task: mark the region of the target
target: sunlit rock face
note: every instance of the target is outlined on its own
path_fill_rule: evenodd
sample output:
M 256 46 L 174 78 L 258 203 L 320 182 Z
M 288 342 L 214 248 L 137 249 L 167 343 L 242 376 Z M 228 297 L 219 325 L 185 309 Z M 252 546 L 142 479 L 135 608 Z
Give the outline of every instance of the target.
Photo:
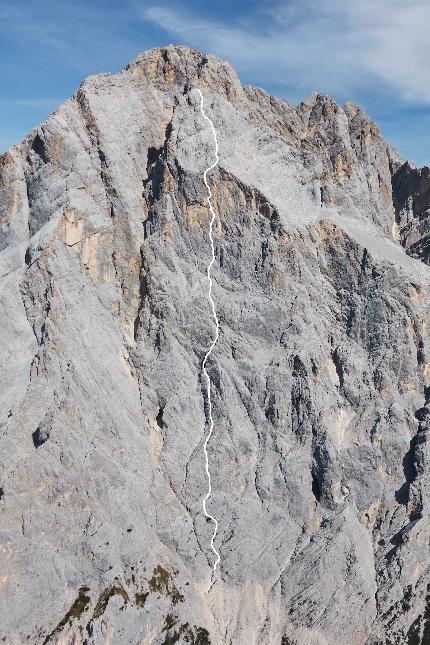
M 385 144 L 376 125 L 355 105 L 337 106 L 331 98 L 314 93 L 297 108 L 254 87 L 243 87 L 229 64 L 184 47 L 169 47 L 144 53 L 119 74 L 91 77 L 36 130 L 0 158 L 0 333 L 1 514 L 0 643 L 165 644 L 370 645 L 429 642 L 429 452 L 430 399 L 429 270 L 426 240 L 428 169 L 415 170 Z M 216 543 L 222 562 L 213 577 L 212 524 L 204 519 L 202 500 L 207 491 L 203 446 L 208 420 L 200 365 L 214 334 L 206 271 L 210 256 L 207 198 L 202 172 L 214 162 L 214 135 L 201 113 L 197 87 L 203 92 L 206 113 L 213 120 L 220 147 L 220 163 L 211 174 L 215 224 L 214 297 L 222 333 L 209 362 L 215 426 L 208 448 L 213 492 L 207 507 L 220 523 Z

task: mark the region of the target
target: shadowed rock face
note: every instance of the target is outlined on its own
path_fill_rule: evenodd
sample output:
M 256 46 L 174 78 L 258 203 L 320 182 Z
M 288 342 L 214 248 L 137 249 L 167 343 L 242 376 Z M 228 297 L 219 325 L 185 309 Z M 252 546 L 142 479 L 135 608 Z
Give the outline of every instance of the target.
M 91 77 L 27 139 L 0 158 L 0 353 L 1 495 L 0 639 L 7 643 L 138 643 L 366 645 L 428 642 L 430 627 L 429 589 L 429 510 L 430 341 L 428 328 L 430 271 L 425 250 L 428 169 L 414 170 L 387 147 L 374 123 L 353 103 L 339 108 L 329 97 L 313 94 L 297 108 L 254 87 L 242 87 L 229 64 L 181 46 L 147 51 L 117 75 Z M 206 417 L 200 363 L 212 339 L 213 325 L 207 294 L 206 268 L 210 255 L 204 170 L 215 160 L 212 134 L 201 114 L 196 87 L 201 89 L 220 144 L 220 164 L 211 175 L 214 206 L 219 217 L 215 229 L 214 295 L 221 326 L 221 336 L 208 367 L 212 379 L 215 429 L 209 448 L 213 493 L 207 508 L 219 519 L 220 570 L 212 580 L 211 524 L 206 522 L 200 505 L 207 489 L 203 452 Z
M 398 228 L 399 241 L 405 248 L 408 254 L 423 261 L 428 265 L 430 264 L 430 168 L 415 169 L 408 161 L 397 170 L 393 177 L 393 194 L 396 213 L 396 221 Z

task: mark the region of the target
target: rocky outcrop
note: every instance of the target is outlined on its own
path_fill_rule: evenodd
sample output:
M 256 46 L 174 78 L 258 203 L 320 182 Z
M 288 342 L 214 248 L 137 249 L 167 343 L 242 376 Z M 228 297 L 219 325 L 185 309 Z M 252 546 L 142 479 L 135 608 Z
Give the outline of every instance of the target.
M 399 240 L 408 254 L 428 264 L 430 263 L 430 226 L 429 222 L 430 212 L 430 170 L 427 166 L 418 170 L 407 161 L 393 174 L 393 195 L 396 212 L 396 222 Z
M 429 170 L 413 171 L 384 142 L 376 125 L 354 104 L 338 106 L 328 97 L 314 94 L 298 107 L 241 84 L 228 63 L 183 47 L 169 47 L 144 53 L 119 74 L 91 77 L 33 133 L 0 158 L 0 359 L 2 564 L 0 637 L 6 643 L 138 643 L 366 645 L 428 642 L 430 629 L 428 445 L 430 410 L 429 273 L 425 253 L 412 251 L 426 205 L 422 190 Z M 214 434 L 208 446 L 213 492 L 207 506 L 220 522 L 216 544 L 222 559 L 216 576 L 212 577 L 211 524 L 205 521 L 201 501 L 207 490 L 203 450 L 207 415 L 200 366 L 212 338 L 213 324 L 207 295 L 208 215 L 203 172 L 214 160 L 213 134 L 201 114 L 196 87 L 201 89 L 220 144 L 220 163 L 210 176 L 217 221 L 214 231 L 217 261 L 213 268 L 214 296 L 222 330 L 208 367 L 213 386 Z

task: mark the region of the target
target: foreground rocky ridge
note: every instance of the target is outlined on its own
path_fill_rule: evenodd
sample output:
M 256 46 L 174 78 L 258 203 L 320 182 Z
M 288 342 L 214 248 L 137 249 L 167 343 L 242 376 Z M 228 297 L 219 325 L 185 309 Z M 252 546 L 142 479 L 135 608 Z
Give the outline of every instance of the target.
M 297 108 L 254 87 L 243 87 L 228 63 L 183 47 L 146 51 L 117 76 L 103 75 L 87 79 L 76 93 L 22 143 L 0 157 L 1 474 L 2 554 L 0 638 L 9 643 L 260 643 L 353 645 L 428 642 L 430 630 L 428 468 L 430 369 L 428 320 L 430 271 L 427 267 L 428 169 L 416 170 L 386 146 L 375 124 L 353 103 L 339 108 L 331 99 L 315 93 Z M 210 255 L 207 232 L 209 216 L 202 171 L 215 159 L 212 133 L 201 115 L 196 87 L 201 89 L 220 144 L 220 164 L 211 175 L 217 222 L 214 294 L 222 331 L 209 368 L 213 384 L 215 431 L 209 450 L 214 493 L 208 505 L 221 524 L 216 544 L 221 554 L 220 574 L 212 578 L 211 525 L 205 522 L 200 503 L 207 489 L 203 456 L 205 414 L 200 364 L 213 335 L 205 272 Z

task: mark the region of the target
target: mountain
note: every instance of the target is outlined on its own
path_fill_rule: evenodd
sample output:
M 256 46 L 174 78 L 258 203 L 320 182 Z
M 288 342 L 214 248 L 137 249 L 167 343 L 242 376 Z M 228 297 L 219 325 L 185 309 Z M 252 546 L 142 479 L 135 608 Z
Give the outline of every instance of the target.
M 171 644 L 381 645 L 430 643 L 429 530 L 430 306 L 430 169 L 416 169 L 386 145 L 376 125 L 352 102 L 340 107 L 331 98 L 314 93 L 297 108 L 254 87 L 242 86 L 229 64 L 180 45 L 144 52 L 119 74 L 92 76 L 40 126 L 0 158 L 0 342 L 1 511 L 0 641 L 9 644 Z M 221 334 L 207 362 L 214 427 L 206 446 L 212 489 L 206 509 L 219 523 L 214 545 L 221 558 L 214 574 L 213 521 L 203 513 L 202 502 L 208 491 L 204 449 L 209 427 L 209 399 L 201 364 L 215 336 L 207 271 L 211 256 L 208 197 L 203 173 L 216 162 L 214 131 L 219 145 L 219 163 L 207 173 L 214 211 L 213 296 Z

